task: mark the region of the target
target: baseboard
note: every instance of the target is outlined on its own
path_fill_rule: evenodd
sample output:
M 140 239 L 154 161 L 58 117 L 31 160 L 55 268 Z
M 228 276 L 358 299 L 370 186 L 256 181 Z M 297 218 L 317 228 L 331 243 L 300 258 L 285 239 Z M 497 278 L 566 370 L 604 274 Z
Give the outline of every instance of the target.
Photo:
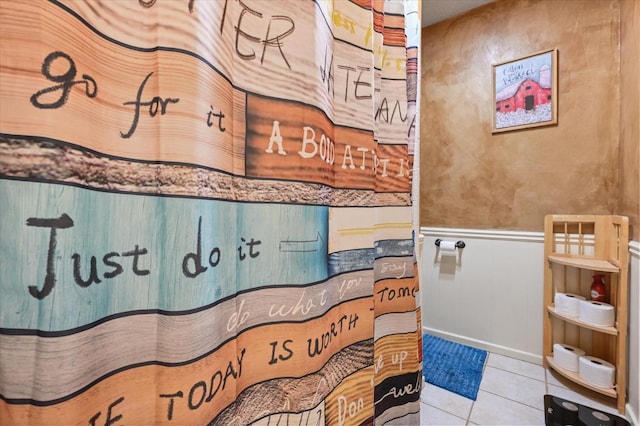
M 487 342 L 474 339 L 438 330 L 423 326 L 423 332 L 445 339 L 469 346 L 506 356 L 540 365 L 542 365 L 542 356 L 532 353 L 525 352 Z

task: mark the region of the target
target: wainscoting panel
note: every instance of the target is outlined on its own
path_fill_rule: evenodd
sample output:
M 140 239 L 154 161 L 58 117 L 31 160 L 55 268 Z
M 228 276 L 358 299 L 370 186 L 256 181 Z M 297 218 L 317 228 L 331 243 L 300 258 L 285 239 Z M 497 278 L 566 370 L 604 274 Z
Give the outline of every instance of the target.
M 427 332 L 447 339 L 538 364 L 542 364 L 542 321 L 544 237 L 543 232 L 523 232 L 423 227 L 424 242 L 420 258 L 423 328 Z M 435 244 L 436 239 L 455 242 L 463 241 L 466 247 L 457 250 L 457 256 L 442 256 Z

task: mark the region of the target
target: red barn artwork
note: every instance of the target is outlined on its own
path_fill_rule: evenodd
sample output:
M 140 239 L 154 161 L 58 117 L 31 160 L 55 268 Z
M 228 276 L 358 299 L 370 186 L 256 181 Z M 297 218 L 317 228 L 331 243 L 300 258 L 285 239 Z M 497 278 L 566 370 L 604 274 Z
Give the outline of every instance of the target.
M 539 105 L 550 103 L 552 99 L 551 79 L 546 75 L 550 75 L 550 68 L 545 65 L 540 70 L 540 83 L 534 80 L 529 78 L 505 88 L 500 92 L 496 94 L 496 112 L 505 113 L 514 112 L 520 109 L 527 111 L 533 110 Z

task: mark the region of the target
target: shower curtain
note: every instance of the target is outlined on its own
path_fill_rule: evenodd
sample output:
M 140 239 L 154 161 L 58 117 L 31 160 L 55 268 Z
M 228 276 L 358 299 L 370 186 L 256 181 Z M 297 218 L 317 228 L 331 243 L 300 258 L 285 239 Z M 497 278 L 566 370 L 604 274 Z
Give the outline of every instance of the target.
M 419 423 L 419 399 L 422 382 L 420 316 L 411 193 L 414 150 L 416 143 L 419 12 L 418 0 L 217 0 L 25 0 L 0 3 L 0 425 L 203 425 L 339 425 Z

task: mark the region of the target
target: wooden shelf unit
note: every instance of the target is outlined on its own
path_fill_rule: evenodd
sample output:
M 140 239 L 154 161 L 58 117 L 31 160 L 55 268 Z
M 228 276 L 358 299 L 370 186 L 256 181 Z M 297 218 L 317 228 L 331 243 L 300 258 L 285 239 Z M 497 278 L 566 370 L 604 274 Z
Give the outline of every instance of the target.
M 544 249 L 545 253 L 543 315 L 543 362 L 545 367 L 552 369 L 571 381 L 615 400 L 618 411 L 625 414 L 627 368 L 626 352 L 628 306 L 628 217 L 613 215 L 546 215 L 545 220 Z M 593 274 L 604 274 L 608 303 L 615 307 L 615 319 L 613 327 L 604 327 L 583 322 L 579 318 L 566 316 L 556 311 L 554 304 L 555 294 L 559 292 L 578 294 L 588 299 Z M 615 365 L 615 388 L 601 388 L 590 384 L 582 379 L 579 374 L 564 369 L 555 362 L 553 356 L 553 347 L 555 343 L 567 344 L 582 348 L 589 355 L 603 359 Z

